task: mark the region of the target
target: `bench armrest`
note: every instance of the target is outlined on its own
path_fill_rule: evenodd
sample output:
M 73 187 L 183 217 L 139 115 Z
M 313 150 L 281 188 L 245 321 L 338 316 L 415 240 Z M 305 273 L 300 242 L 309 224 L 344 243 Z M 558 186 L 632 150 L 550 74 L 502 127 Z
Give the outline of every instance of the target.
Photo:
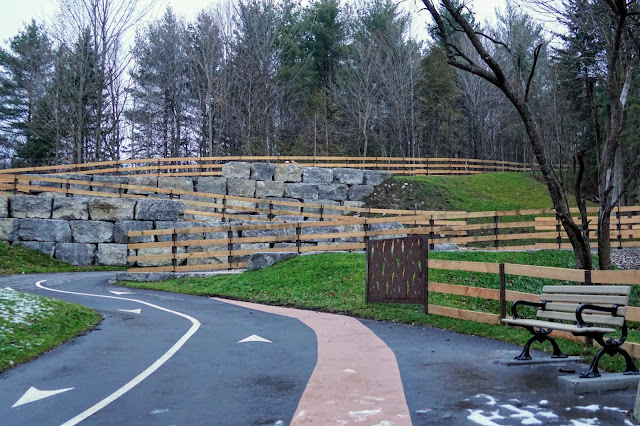
M 519 319 L 520 317 L 517 313 L 517 306 L 520 305 L 524 305 L 529 306 L 538 307 L 544 310 L 547 302 L 533 302 L 522 300 L 517 300 L 512 303 L 511 310 L 513 317 L 513 319 Z
M 576 317 L 578 327 L 582 327 L 587 326 L 583 319 L 582 316 L 583 311 L 587 309 L 595 311 L 611 313 L 612 316 L 617 316 L 618 305 L 608 306 L 604 306 L 587 303 L 582 303 L 584 304 L 579 305 L 576 311 Z

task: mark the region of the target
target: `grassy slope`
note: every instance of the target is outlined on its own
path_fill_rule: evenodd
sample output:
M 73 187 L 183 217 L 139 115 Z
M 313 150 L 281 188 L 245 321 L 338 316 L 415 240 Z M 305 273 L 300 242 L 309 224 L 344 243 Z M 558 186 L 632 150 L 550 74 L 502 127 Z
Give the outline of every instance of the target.
M 204 279 L 188 278 L 155 283 L 124 283 L 132 287 L 170 291 L 199 295 L 211 295 L 256 302 L 347 314 L 359 317 L 418 325 L 428 325 L 464 333 L 488 337 L 521 345 L 530 337 L 529 333 L 521 329 L 459 320 L 433 315 L 424 315 L 418 305 L 364 304 L 364 289 L 365 258 L 363 254 L 328 253 L 320 255 L 298 257 L 261 270 L 235 275 L 216 276 Z M 573 261 L 573 253 L 565 251 L 547 252 L 542 256 L 538 253 L 491 253 L 483 261 L 570 267 Z M 430 281 L 447 282 L 454 284 L 472 284 L 485 287 L 498 288 L 497 276 L 489 274 L 477 274 L 449 271 L 430 270 Z M 433 293 L 429 297 L 432 304 L 497 313 L 498 302 Z M 568 353 L 585 356 L 592 356 L 596 348 L 587 348 L 574 342 L 564 341 L 561 347 Z M 442 258 L 464 260 L 476 260 L 485 253 L 467 253 L 449 252 L 429 254 L 434 258 Z M 510 282 L 508 288 L 539 289 L 546 281 L 522 278 L 519 282 Z M 618 370 L 622 367 L 619 359 L 606 357 L 602 361 L 603 368 Z M 640 341 L 633 332 L 632 340 Z
M 483 211 L 552 208 L 552 204 L 546 186 L 533 178 L 527 173 L 504 172 L 462 176 L 397 177 L 377 189 L 375 194 L 369 197 L 367 205 L 371 207 L 381 208 L 435 210 L 460 211 Z
M 82 267 L 74 266 L 53 258 L 41 252 L 35 250 L 31 250 L 19 245 L 10 245 L 5 242 L 0 242 L 0 275 L 9 275 L 25 273 L 43 273 L 60 272 L 110 270 L 120 270 L 124 268 L 104 267 L 94 267 L 96 266 Z
M 15 366 L 28 361 L 70 339 L 79 335 L 96 326 L 101 320 L 100 314 L 88 308 L 82 306 L 20 292 L 0 289 L 0 373 Z

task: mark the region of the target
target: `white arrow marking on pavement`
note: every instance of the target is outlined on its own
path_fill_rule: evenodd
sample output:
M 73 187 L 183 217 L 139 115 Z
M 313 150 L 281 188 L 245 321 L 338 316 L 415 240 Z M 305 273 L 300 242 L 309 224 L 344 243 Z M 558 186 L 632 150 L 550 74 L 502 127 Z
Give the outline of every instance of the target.
M 115 294 L 119 296 L 122 295 L 133 294 L 135 293 L 124 291 L 125 292 L 117 291 L 111 291 L 109 292 Z
M 118 309 L 118 311 L 126 312 L 128 313 L 141 314 L 141 310 L 140 308 L 138 309 L 134 309 L 130 310 L 124 309 Z
M 68 388 L 48 391 L 40 390 L 34 387 L 30 387 L 27 391 L 12 407 L 13 408 L 42 399 L 74 389 L 75 388 Z
M 254 334 L 246 338 L 239 341 L 238 343 L 253 342 L 259 342 L 272 343 L 271 341 Z

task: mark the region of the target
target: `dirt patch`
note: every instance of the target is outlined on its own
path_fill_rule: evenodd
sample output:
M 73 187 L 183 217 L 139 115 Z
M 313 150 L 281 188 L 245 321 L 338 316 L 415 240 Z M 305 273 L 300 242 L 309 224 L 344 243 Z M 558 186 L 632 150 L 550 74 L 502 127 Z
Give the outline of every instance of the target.
M 450 194 L 448 190 L 442 187 L 426 185 L 422 183 L 403 180 L 393 179 L 377 187 L 374 193 L 365 200 L 367 207 L 376 208 L 396 209 L 407 210 L 447 210 Z

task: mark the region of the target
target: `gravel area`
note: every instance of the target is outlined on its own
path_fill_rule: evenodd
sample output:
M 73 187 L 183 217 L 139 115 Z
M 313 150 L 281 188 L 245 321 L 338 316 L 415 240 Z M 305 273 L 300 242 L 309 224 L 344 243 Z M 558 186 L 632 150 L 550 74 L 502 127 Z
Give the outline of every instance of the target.
M 617 249 L 611 248 L 611 258 L 612 262 L 621 269 L 626 270 L 636 269 L 640 269 L 640 248 L 627 248 Z

